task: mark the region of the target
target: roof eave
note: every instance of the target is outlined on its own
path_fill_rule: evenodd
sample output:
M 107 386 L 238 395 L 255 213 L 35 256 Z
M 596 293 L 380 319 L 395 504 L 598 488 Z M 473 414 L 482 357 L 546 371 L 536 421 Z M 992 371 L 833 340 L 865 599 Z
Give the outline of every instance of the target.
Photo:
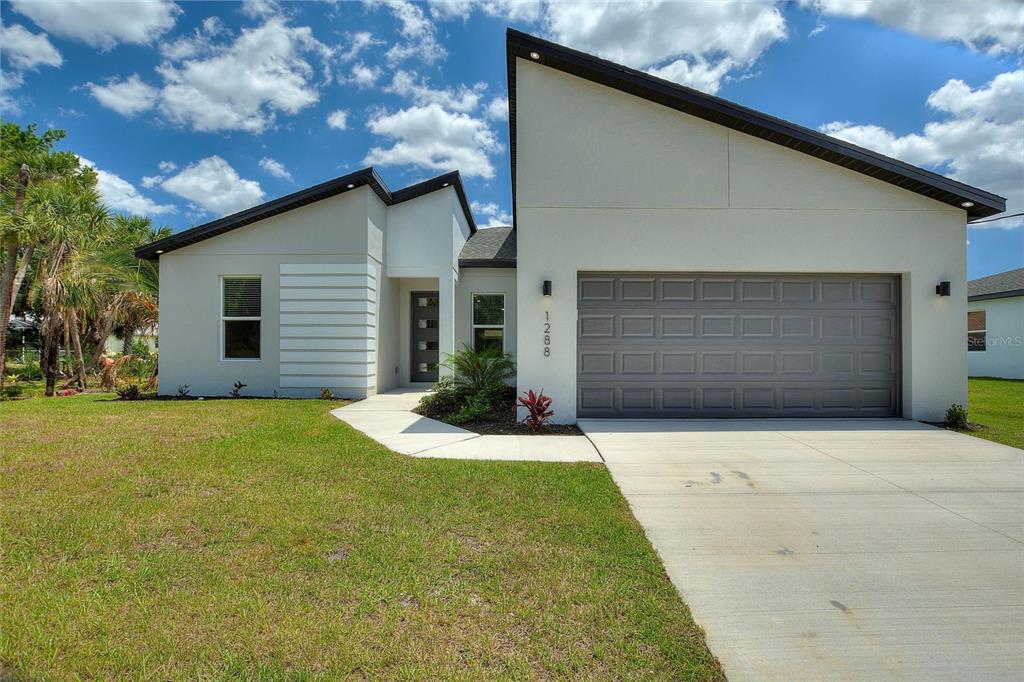
M 971 302 L 1024 296 L 1024 289 L 1016 289 L 1018 290 L 1013 290 L 974 295 L 968 295 L 968 301 Z
M 971 218 L 988 217 L 1005 211 L 1005 198 L 824 134 L 701 92 L 509 28 L 507 32 L 506 49 L 509 94 L 510 158 L 512 176 L 513 204 L 515 208 L 516 171 L 515 59 L 522 58 L 622 91 L 831 162 L 966 211 Z M 540 60 L 530 58 L 531 51 L 540 54 Z

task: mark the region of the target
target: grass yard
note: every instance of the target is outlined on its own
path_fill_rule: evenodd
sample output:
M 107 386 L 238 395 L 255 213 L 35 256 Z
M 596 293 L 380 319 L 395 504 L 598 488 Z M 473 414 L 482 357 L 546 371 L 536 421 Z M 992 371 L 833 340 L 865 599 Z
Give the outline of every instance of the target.
M 222 679 L 439 678 L 722 679 L 722 672 L 606 470 L 588 464 L 498 463 L 410 459 L 391 452 L 329 416 L 325 401 L 176 401 L 114 402 L 107 394 L 0 403 L 0 679 Z
M 969 418 L 971 422 L 983 425 L 982 429 L 970 432 L 972 435 L 1020 448 L 1024 448 L 1024 381 L 1018 380 L 987 378 L 970 378 L 969 382 L 968 397 Z

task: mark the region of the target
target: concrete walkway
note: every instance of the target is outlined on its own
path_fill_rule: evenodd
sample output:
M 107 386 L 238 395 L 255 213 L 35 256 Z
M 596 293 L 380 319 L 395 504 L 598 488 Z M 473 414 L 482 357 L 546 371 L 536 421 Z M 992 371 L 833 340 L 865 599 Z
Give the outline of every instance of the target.
M 829 421 L 582 421 L 579 426 L 591 437 L 697 621 L 705 629 L 711 650 L 720 658 L 729 680 L 1024 680 L 1024 451 L 906 420 Z
M 482 435 L 412 413 L 425 391 L 408 389 L 379 394 L 332 411 L 333 416 L 397 452 L 418 457 L 465 459 L 564 462 L 602 462 L 600 456 L 590 441 L 583 436 Z

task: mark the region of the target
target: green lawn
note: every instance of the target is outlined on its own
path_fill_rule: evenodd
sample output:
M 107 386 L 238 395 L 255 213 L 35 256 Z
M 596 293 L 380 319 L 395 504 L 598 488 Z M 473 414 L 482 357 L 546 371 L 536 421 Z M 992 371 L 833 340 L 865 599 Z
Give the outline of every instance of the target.
M 116 402 L 104 395 L 0 402 L 0 679 L 226 679 L 437 678 L 722 679 L 721 670 L 605 468 L 586 464 L 496 463 L 414 459 L 396 455 L 329 416 L 323 401 Z
M 1024 449 L 1024 381 L 988 378 L 970 378 L 969 383 L 969 393 L 968 400 L 969 418 L 972 423 L 981 424 L 984 428 L 970 433 L 972 435 Z

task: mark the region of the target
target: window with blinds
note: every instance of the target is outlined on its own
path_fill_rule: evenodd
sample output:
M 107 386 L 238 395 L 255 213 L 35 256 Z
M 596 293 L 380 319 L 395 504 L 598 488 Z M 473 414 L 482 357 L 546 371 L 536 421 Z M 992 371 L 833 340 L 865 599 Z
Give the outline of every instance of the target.
M 222 277 L 222 343 L 224 359 L 236 359 L 255 360 L 260 358 L 261 315 L 261 277 Z

